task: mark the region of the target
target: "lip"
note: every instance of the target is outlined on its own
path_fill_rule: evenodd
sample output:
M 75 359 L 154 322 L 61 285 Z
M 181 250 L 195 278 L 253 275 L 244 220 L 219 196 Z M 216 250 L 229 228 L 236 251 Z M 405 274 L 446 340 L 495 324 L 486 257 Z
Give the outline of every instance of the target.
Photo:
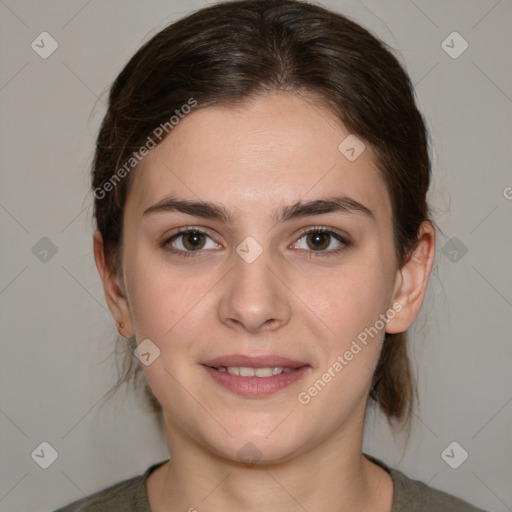
M 257 356 L 233 355 L 226 355 L 201 363 L 205 366 L 214 368 L 223 367 L 246 367 L 259 368 L 280 366 L 295 369 L 305 366 L 309 366 L 307 363 L 275 355 Z
M 228 355 L 216 358 L 203 363 L 202 366 L 217 384 L 233 393 L 246 397 L 251 397 L 255 398 L 267 396 L 278 392 L 282 390 L 303 378 L 305 374 L 311 370 L 311 366 L 303 362 L 275 355 L 259 356 Z M 227 372 L 221 372 L 216 369 L 217 367 L 250 367 L 255 368 L 274 367 L 278 366 L 291 368 L 292 371 L 268 377 L 244 377 L 231 374 Z

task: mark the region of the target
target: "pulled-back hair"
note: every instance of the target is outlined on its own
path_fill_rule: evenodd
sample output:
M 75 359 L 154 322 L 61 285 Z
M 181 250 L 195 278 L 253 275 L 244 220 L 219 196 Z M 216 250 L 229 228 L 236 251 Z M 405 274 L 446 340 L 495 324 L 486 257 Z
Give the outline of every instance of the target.
M 136 168 L 126 168 L 122 178 L 113 183 L 112 178 L 147 141 L 150 135 L 193 98 L 197 109 L 217 104 L 234 105 L 274 91 L 308 94 L 326 106 L 349 130 L 373 149 L 391 201 L 394 244 L 399 268 L 405 264 L 417 244 L 420 223 L 430 221 L 426 198 L 431 172 L 426 126 L 416 105 L 410 79 L 397 59 L 385 45 L 365 29 L 340 14 L 318 6 L 295 0 L 239 0 L 219 3 L 199 10 L 163 29 L 140 48 L 117 77 L 110 90 L 108 109 L 99 132 L 92 171 L 92 184 L 96 225 L 103 238 L 106 261 L 111 273 L 118 274 L 121 264 L 123 211 Z M 385 335 L 381 356 L 374 375 L 370 398 L 377 402 L 388 419 L 408 420 L 416 393 L 407 348 L 406 332 Z M 114 389 L 131 381 L 136 388 L 144 388 L 154 410 L 161 411 L 161 407 L 152 393 L 132 352 L 136 345 L 133 336 L 126 345 L 121 374 Z

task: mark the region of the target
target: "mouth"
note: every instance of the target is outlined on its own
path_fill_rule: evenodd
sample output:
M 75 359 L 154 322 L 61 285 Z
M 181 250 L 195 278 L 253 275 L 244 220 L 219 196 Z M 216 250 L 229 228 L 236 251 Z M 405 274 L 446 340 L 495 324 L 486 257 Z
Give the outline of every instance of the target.
M 220 357 L 201 364 L 215 382 L 224 388 L 234 393 L 249 397 L 256 397 L 269 395 L 277 392 L 287 387 L 300 379 L 312 367 L 306 363 L 277 356 L 260 356 L 254 357 L 237 355 Z
M 293 371 L 294 369 L 287 367 L 275 366 L 277 367 L 260 367 L 256 368 L 250 367 L 241 367 L 231 366 L 227 367 L 222 366 L 218 367 L 213 367 L 220 372 L 226 372 L 232 375 L 235 375 L 243 377 L 254 377 L 265 378 L 270 377 L 274 375 L 278 375 L 282 373 L 287 373 Z

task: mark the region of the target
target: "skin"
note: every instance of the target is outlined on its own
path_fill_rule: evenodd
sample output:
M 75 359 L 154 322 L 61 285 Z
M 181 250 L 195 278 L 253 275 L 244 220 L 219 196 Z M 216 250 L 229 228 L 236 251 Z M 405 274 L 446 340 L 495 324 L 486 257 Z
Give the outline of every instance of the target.
M 248 101 L 245 105 L 201 108 L 188 115 L 145 159 L 136 171 L 124 214 L 122 269 L 115 273 L 106 268 L 100 233 L 94 235 L 95 257 L 109 307 L 124 337 L 135 335 L 138 342 L 148 338 L 160 349 L 160 356 L 143 370 L 163 409 L 167 440 L 172 460 L 151 474 L 146 486 L 152 510 L 249 511 L 392 511 L 393 485 L 388 473 L 361 455 L 365 412 L 372 376 L 378 360 L 384 333 L 404 332 L 412 324 L 421 308 L 435 253 L 435 232 L 429 222 L 420 226 L 418 248 L 403 268 L 398 269 L 392 237 L 391 203 L 370 146 L 354 161 L 349 161 L 337 148 L 350 132 L 330 113 L 305 96 L 276 93 Z M 301 380 L 272 395 L 260 398 L 238 396 L 216 385 L 200 363 L 225 354 L 265 355 L 274 354 L 306 362 L 311 368 Z M 349 347 L 358 334 L 374 324 L 394 304 L 402 309 L 306 406 L 297 401 L 299 392 L 307 390 Z M 358 212 L 312 215 L 275 224 L 274 213 L 291 204 L 344 194 L 371 209 L 373 218 Z M 231 224 L 170 211 L 143 215 L 144 210 L 170 194 L 183 199 L 208 201 L 224 206 L 234 218 Z M 169 252 L 169 247 L 186 251 L 186 237 L 179 237 L 163 248 L 159 244 L 187 225 L 206 231 L 205 247 L 188 258 Z M 322 255 L 301 231 L 319 225 L 346 235 L 354 244 L 337 253 L 331 252 L 343 245 L 328 236 Z M 236 248 L 248 235 L 257 241 L 264 252 L 249 264 L 236 253 Z M 262 455 L 258 464 L 249 466 L 238 460 L 237 452 L 250 441 Z

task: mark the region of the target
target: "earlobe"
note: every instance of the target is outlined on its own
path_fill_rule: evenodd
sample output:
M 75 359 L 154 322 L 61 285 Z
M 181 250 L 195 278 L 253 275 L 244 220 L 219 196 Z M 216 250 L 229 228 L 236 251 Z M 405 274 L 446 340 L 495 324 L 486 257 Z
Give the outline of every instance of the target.
M 435 255 L 435 230 L 430 222 L 426 221 L 420 226 L 418 237 L 418 243 L 416 248 L 402 268 L 397 271 L 397 275 L 394 294 L 392 304 L 401 304 L 400 312 L 392 319 L 387 323 L 386 332 L 391 333 L 397 333 L 406 331 L 414 322 L 421 308 L 426 291 L 430 274 L 432 268 Z
M 124 337 L 128 338 L 133 335 L 133 328 L 132 328 L 130 311 L 125 292 L 114 273 L 109 269 L 106 261 L 103 240 L 100 232 L 96 230 L 93 237 L 94 252 L 95 262 L 103 285 L 104 295 L 110 311 L 116 321 L 116 325 L 120 334 Z

